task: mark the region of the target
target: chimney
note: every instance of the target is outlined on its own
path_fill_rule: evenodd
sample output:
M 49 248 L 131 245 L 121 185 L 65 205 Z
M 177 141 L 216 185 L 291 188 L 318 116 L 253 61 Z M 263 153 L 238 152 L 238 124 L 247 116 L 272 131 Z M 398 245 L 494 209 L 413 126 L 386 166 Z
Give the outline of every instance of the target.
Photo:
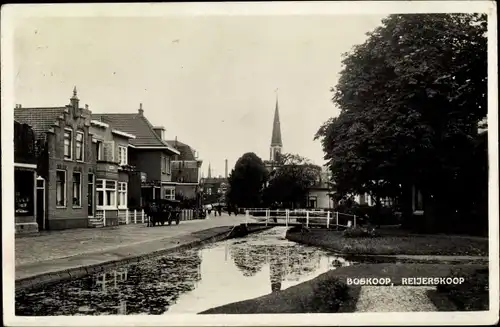
M 225 159 L 225 177 L 227 180 L 228 176 L 228 161 L 229 160 Z
M 140 116 L 141 115 L 142 116 L 144 112 L 143 107 L 141 102 L 140 105 L 138 112 Z
M 154 126 L 153 129 L 157 136 L 162 140 L 164 140 L 165 139 L 164 135 L 165 129 L 163 126 Z

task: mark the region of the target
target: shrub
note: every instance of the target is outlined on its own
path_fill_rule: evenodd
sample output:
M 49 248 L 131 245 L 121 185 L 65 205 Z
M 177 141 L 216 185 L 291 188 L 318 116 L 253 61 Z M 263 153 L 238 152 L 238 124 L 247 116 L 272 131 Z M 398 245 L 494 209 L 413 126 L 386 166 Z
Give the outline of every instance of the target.
M 337 278 L 333 278 L 331 279 L 325 279 L 318 282 L 314 287 L 314 296 L 310 304 L 310 308 L 311 312 L 320 313 L 335 313 L 339 311 L 342 306 L 346 304 L 346 303 L 350 298 L 348 290 L 349 290 L 348 286 Z
M 442 284 L 438 285 L 437 290 L 447 295 L 447 296 L 457 307 L 461 311 L 478 311 L 489 310 L 489 297 L 488 274 L 488 268 L 478 269 L 473 273 L 466 273 L 459 269 L 453 269 L 449 277 L 453 278 L 457 277 L 460 278 L 464 278 L 464 283 L 460 284 Z
M 371 227 L 365 227 L 355 226 L 357 227 L 352 227 L 345 230 L 344 229 L 343 235 L 344 237 L 353 238 L 364 238 L 377 237 L 379 236 L 375 229 Z

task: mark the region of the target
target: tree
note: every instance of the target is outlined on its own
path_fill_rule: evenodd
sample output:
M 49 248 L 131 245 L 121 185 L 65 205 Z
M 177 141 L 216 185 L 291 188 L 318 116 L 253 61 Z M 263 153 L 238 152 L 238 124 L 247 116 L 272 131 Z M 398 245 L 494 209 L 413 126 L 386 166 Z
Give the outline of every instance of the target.
M 456 210 L 457 196 L 463 198 L 464 177 L 469 158 L 465 154 L 473 152 L 477 136 L 477 124 L 487 114 L 487 62 L 486 15 L 474 14 L 408 14 L 404 15 L 391 15 L 382 21 L 382 25 L 369 34 L 366 42 L 353 48 L 343 59 L 344 67 L 336 87 L 332 89 L 334 102 L 341 110 L 340 115 L 327 121 L 316 134 L 316 138 L 320 138 L 333 178 L 339 191 L 345 193 L 370 193 L 376 196 L 398 196 L 403 199 L 405 192 L 415 185 L 422 190 L 426 203 L 432 203 L 438 216 L 449 217 L 451 212 Z
M 314 165 L 307 159 L 295 154 L 284 154 L 280 156 L 278 168 L 271 173 L 269 183 L 265 190 L 264 195 L 265 199 L 268 204 L 277 203 L 281 203 L 288 207 L 296 207 L 301 204 L 303 205 L 309 188 L 317 182 L 320 176 L 321 171 L 321 167 Z
M 262 160 L 253 152 L 243 154 L 238 160 L 228 179 L 229 187 L 228 186 L 227 198 L 230 204 L 244 208 L 245 207 L 257 207 L 261 205 L 263 187 L 268 177 L 268 173 Z

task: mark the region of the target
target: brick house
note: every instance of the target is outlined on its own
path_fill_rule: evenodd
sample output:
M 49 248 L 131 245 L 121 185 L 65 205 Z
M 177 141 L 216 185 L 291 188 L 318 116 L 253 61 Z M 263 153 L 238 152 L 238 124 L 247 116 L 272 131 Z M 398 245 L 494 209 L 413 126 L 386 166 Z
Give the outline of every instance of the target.
M 88 183 L 94 187 L 88 187 L 89 208 L 88 212 L 91 225 L 97 227 L 102 226 L 102 221 L 96 218 L 96 212 L 106 210 L 106 225 L 118 225 L 118 211 L 128 209 L 128 195 L 129 173 L 133 172 L 128 163 L 128 153 L 129 141 L 136 138 L 135 136 L 119 130 L 111 128 L 108 124 L 95 120 L 91 120 L 92 152 L 96 162 L 95 173 L 88 176 Z
M 176 197 L 189 200 L 198 199 L 200 174 L 200 169 L 203 161 L 197 158 L 196 151 L 188 145 L 179 141 L 177 140 L 166 141 L 181 153 L 172 158 L 171 164 L 172 176 L 172 181 L 176 183 Z
M 39 197 L 37 186 L 38 182 L 36 148 L 36 137 L 32 127 L 14 120 L 14 177 L 15 211 L 15 225 L 16 233 L 38 232 L 38 217 L 43 221 L 44 197 L 43 189 Z
M 92 120 L 95 122 L 101 122 L 108 125 L 112 128 L 135 136 L 135 138 L 131 139 L 127 149 L 127 158 L 129 166 L 134 167 L 129 175 L 128 204 L 130 208 L 138 208 L 144 205 L 145 201 L 152 199 L 163 198 L 175 199 L 175 182 L 172 181 L 171 164 L 172 156 L 181 154 L 180 152 L 171 146 L 165 139 L 165 131 L 164 127 L 154 127 L 144 115 L 144 111 L 141 104 L 137 114 L 119 113 L 114 113 L 92 114 Z
M 24 108 L 19 105 L 14 109 L 14 119 L 20 123 L 28 124 L 32 127 L 36 137 L 38 146 L 38 171 L 41 178 L 37 183 L 37 187 L 45 191 L 45 210 L 42 217 L 38 217 L 38 226 L 40 230 L 47 229 L 55 230 L 60 229 L 88 227 L 88 175 L 94 173 L 95 161 L 92 155 L 90 128 L 90 111 L 79 107 L 79 101 L 75 87 L 69 105 L 61 107 L 35 108 Z

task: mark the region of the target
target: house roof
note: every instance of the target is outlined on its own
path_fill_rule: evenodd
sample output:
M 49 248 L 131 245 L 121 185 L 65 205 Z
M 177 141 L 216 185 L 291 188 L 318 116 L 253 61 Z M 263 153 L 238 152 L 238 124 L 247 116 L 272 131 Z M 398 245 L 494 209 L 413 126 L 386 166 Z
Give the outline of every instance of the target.
M 195 150 L 188 145 L 184 143 L 177 140 L 168 140 L 167 142 L 170 144 L 180 152 L 179 157 L 178 155 L 178 160 L 196 160 Z
M 57 120 L 59 116 L 63 115 L 65 107 L 48 107 L 28 108 L 24 108 L 14 108 L 14 119 L 20 123 L 24 123 L 30 125 L 35 133 L 37 138 L 41 138 Z
M 137 147 L 166 147 L 177 152 L 168 142 L 161 139 L 155 132 L 152 125 L 143 114 L 133 113 L 110 113 L 98 114 L 92 113 L 92 119 L 106 123 L 116 129 L 136 136 L 136 138 L 130 140 L 130 144 Z

